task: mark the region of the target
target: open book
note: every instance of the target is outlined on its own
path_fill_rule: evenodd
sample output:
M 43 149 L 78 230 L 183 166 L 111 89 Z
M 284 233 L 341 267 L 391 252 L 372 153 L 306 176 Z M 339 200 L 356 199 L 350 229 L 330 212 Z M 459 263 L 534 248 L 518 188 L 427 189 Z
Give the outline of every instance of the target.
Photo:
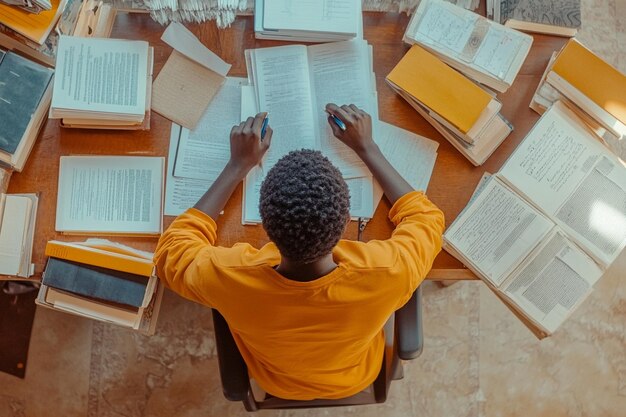
M 406 43 L 419 44 L 428 49 L 449 65 L 471 78 L 500 92 L 504 92 L 511 86 L 529 51 L 533 40 L 532 37 L 489 20 L 477 14 L 442 0 L 421 0 L 407 28 L 403 39 Z
M 444 234 L 444 248 L 463 262 L 513 308 L 530 321 L 526 324 L 541 337 L 554 332 L 588 294 L 605 269 L 616 259 L 626 245 L 626 167 L 604 146 L 587 126 L 564 103 L 556 102 L 542 117 L 502 168 L 473 199 Z
M 243 223 L 260 223 L 258 208 L 260 187 L 266 173 L 279 159 L 290 151 L 304 148 L 320 150 L 339 169 L 351 188 L 351 194 L 360 198 L 351 200 L 351 214 L 356 217 L 372 217 L 374 208 L 372 204 L 373 183 L 371 174 L 365 165 L 353 151 L 335 138 L 329 125 L 324 108 L 327 103 L 346 104 L 352 103 L 369 113 L 374 123 L 378 120 L 378 113 L 371 47 L 363 39 L 310 46 L 299 45 L 247 50 L 246 59 L 251 89 L 242 88 L 242 108 L 246 117 L 260 111 L 268 112 L 273 132 L 272 145 L 264 157 L 263 166 L 254 168 L 245 179 L 244 188 Z

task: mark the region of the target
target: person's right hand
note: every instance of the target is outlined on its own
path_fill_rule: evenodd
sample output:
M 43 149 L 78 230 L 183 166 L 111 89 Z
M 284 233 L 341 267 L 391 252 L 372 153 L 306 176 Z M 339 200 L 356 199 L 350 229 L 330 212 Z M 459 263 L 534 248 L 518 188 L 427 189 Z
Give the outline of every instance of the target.
M 326 110 L 329 114 L 328 121 L 335 137 L 348 146 L 358 154 L 367 151 L 371 146 L 375 144 L 372 137 L 372 121 L 370 115 L 353 104 L 347 105 L 343 105 L 340 107 L 333 103 L 326 104 Z M 345 124 L 347 130 L 342 130 L 333 119 L 332 114 L 339 119 Z

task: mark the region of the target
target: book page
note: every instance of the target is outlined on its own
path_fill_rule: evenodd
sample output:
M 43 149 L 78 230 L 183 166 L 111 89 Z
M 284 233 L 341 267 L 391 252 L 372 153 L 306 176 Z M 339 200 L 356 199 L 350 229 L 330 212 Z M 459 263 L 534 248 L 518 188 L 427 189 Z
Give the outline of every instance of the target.
M 157 234 L 161 232 L 161 211 L 164 159 L 160 157 L 100 156 L 61 156 L 56 218 L 56 231 L 81 233 L 85 232 L 133 234 Z
M 358 28 L 358 21 L 361 17 L 360 12 L 361 8 L 357 3 L 361 0 L 274 0 L 264 2 L 263 15 L 263 29 L 288 30 L 341 33 L 356 35 Z
M 0 274 L 7 275 L 17 275 L 21 272 L 22 261 L 26 251 L 32 251 L 32 246 L 28 248 L 25 247 L 31 214 L 32 203 L 30 199 L 25 197 L 10 195 L 5 195 L 2 216 L 2 222 L 0 226 Z
M 597 141 L 577 117 L 561 103 L 557 102 L 542 117 L 502 168 L 501 172 L 506 181 L 526 195 L 538 206 L 557 221 L 561 227 L 606 267 L 614 260 L 626 244 L 626 167 Z
M 380 121 L 378 130 L 374 139 L 383 154 L 391 164 L 400 174 L 415 190 L 426 191 L 430 180 L 437 156 L 438 142 L 426 138 L 384 122 Z M 378 205 L 383 195 L 382 187 L 375 180 L 374 185 L 374 209 Z
M 283 156 L 293 150 L 305 149 L 317 149 L 316 130 L 312 116 L 313 112 L 306 47 L 297 45 L 249 50 L 246 54 L 247 66 L 251 69 L 253 86 L 242 86 L 241 118 L 253 116 L 260 111 L 268 112 L 269 123 L 273 130 L 272 144 L 264 156 L 262 166 L 256 167 L 249 172 L 244 183 L 243 223 L 260 222 L 258 207 L 260 187 L 267 171 Z
M 372 218 L 374 213 L 375 207 L 373 204 L 373 180 L 371 176 L 365 176 L 367 177 L 346 178 L 345 181 L 348 186 L 350 195 L 350 214 L 353 219 L 364 218 Z
M 171 161 L 174 166 L 173 176 L 177 177 L 197 179 L 214 182 L 230 159 L 230 132 L 233 126 L 237 125 L 242 121 L 241 114 L 241 85 L 247 81 L 242 78 L 228 78 L 209 106 L 194 130 L 182 128 L 175 161 Z
M 112 39 L 84 38 L 60 36 L 52 102 L 52 108 L 97 112 L 126 114 L 142 116 L 145 114 L 148 62 L 148 43 L 143 41 L 132 41 Z
M 503 286 L 504 293 L 517 304 L 532 320 L 552 334 L 559 326 L 591 291 L 592 287 L 602 274 L 602 270 L 596 265 L 594 261 L 563 235 L 559 233 L 553 233 L 545 245 L 527 262 L 512 275 Z
M 474 59 L 474 64 L 480 67 L 499 78 L 504 79 L 509 71 L 517 56 L 520 49 L 527 41 L 527 37 L 517 32 L 509 30 L 493 25 L 488 30 Z
M 498 288 L 511 272 L 538 244 L 554 226 L 552 222 L 495 178 L 491 178 L 485 187 L 462 212 L 444 234 L 444 240 L 465 258 L 487 279 Z
M 338 105 L 349 104 L 354 104 L 371 115 L 375 127 L 378 112 L 376 95 L 371 83 L 372 65 L 368 46 L 365 41 L 353 41 L 329 43 L 311 46 L 308 50 L 312 89 L 314 96 L 313 114 L 316 122 L 320 140 L 319 148 L 340 170 L 345 177 L 370 175 L 365 165 L 354 151 L 334 137 L 328 122 L 328 114 L 324 111 L 326 104 L 332 102 Z
M 430 45 L 438 45 L 447 49 L 456 54 L 461 54 L 469 40 L 474 30 L 474 26 L 478 18 L 477 14 L 467 13 L 464 9 L 455 7 L 446 2 L 440 1 L 423 0 L 424 5 L 420 4 L 419 11 L 422 17 L 413 19 L 412 25 L 409 26 L 407 33 L 415 39 Z
M 182 127 L 176 124 L 172 124 L 168 157 L 168 163 L 166 179 L 165 201 L 164 206 L 164 215 L 177 216 L 181 214 L 195 205 L 208 189 L 214 181 L 210 180 L 179 177 L 175 177 L 173 172 L 178 148 L 179 139 Z

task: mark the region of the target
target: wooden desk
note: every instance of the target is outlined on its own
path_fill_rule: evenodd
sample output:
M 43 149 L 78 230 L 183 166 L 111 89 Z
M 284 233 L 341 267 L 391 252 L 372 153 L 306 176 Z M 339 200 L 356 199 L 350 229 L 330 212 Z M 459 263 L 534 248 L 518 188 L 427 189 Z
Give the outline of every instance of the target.
M 416 133 L 440 141 L 439 154 L 428 191 L 428 197 L 444 211 L 448 226 L 464 207 L 484 171 L 495 173 L 539 117 L 528 105 L 552 52 L 559 49 L 566 40 L 562 38 L 536 35 L 532 49 L 514 84 L 506 94 L 498 95 L 503 102 L 502 113 L 516 128 L 482 167 L 474 167 L 386 84 L 385 77 L 409 48 L 401 39 L 409 19 L 405 14 L 385 13 L 364 13 L 364 36 L 374 48 L 374 63 L 378 90 L 380 119 Z M 61 129 L 56 120 L 47 121 L 23 171 L 12 176 L 9 188 L 9 193 L 28 192 L 40 192 L 39 209 L 33 253 L 36 271 L 41 272 L 45 263 L 44 248 L 49 239 L 82 240 L 82 237 L 60 235 L 54 231 L 59 160 L 62 155 L 82 154 L 167 156 L 171 122 L 153 112 L 150 131 L 131 132 Z M 230 29 L 218 30 L 213 22 L 186 26 L 212 50 L 233 65 L 229 76 L 246 76 L 244 49 L 277 46 L 280 42 L 255 40 L 253 30 L 253 18 L 249 17 L 238 17 Z M 155 49 L 155 76 L 160 71 L 172 49 L 159 40 L 164 28 L 143 14 L 119 14 L 112 37 L 148 40 Z M 241 185 L 225 207 L 225 213 L 219 220 L 219 244 L 228 246 L 240 241 L 246 241 L 258 247 L 268 241 L 261 226 L 241 226 Z M 436 259 L 429 279 L 477 279 L 474 275 L 459 262 L 444 251 Z M 363 234 L 363 240 L 388 238 L 393 227 L 386 217 L 390 206 L 384 198 Z M 115 240 L 146 250 L 154 250 L 157 240 L 145 238 L 115 238 Z M 353 221 L 344 235 L 349 239 L 355 239 L 357 234 L 356 225 Z M 165 227 L 169 225 L 174 218 L 165 217 Z

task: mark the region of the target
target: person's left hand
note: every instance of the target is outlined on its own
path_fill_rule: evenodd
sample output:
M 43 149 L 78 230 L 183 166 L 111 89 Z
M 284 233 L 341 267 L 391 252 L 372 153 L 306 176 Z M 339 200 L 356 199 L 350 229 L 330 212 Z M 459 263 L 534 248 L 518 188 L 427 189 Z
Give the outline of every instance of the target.
M 261 136 L 263 122 L 267 115 L 266 111 L 258 114 L 254 118 L 250 117 L 245 121 L 233 127 L 230 134 L 231 162 L 238 168 L 247 173 L 255 166 L 260 164 L 263 156 L 270 146 L 273 132 L 268 123 L 264 137 Z

